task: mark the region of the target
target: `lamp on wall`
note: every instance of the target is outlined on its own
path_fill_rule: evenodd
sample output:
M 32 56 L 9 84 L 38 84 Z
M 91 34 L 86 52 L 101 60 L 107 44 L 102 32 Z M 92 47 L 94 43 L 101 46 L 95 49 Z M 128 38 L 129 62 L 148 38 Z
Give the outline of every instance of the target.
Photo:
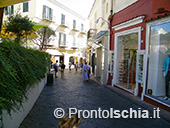
M 104 19 L 105 18 L 100 17 L 94 21 L 96 22 L 94 23 L 98 23 L 100 19 L 101 19 L 107 23 L 108 25 L 108 30 L 109 28 L 109 22 Z
M 170 13 L 170 11 L 166 10 L 163 8 L 159 8 L 155 10 L 154 9 L 154 14 L 159 14 L 166 13 Z
M 100 17 L 94 21 L 96 22 L 94 23 L 98 23 L 100 19 L 107 23 L 108 25 L 108 48 L 107 48 L 109 51 L 110 47 L 109 49 L 110 37 L 109 39 L 110 35 L 109 22 L 104 19 L 105 18 Z

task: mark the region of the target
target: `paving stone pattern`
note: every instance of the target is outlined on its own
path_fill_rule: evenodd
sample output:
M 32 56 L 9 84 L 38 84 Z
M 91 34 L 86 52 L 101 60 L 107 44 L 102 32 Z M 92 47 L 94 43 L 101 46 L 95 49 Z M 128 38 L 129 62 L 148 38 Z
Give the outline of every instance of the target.
M 54 78 L 54 86 L 45 86 L 40 96 L 30 112 L 27 116 L 22 123 L 19 128 L 58 128 L 58 121 L 60 120 L 54 117 L 53 113 L 56 108 L 63 108 L 67 114 L 69 108 L 76 108 L 79 110 L 98 110 L 99 106 L 103 110 L 109 110 L 111 107 L 115 110 L 128 110 L 131 108 L 138 110 L 139 106 L 109 90 L 105 87 L 91 80 L 88 82 L 84 82 L 82 76 L 80 72 L 75 73 L 75 70 L 70 73 L 66 69 L 64 78 Z M 124 118 L 118 119 L 94 119 L 96 118 L 91 119 L 87 119 L 81 118 L 81 122 L 78 128 L 170 128 L 170 123 L 163 119 L 122 119 Z M 152 113 L 149 114 L 152 115 Z

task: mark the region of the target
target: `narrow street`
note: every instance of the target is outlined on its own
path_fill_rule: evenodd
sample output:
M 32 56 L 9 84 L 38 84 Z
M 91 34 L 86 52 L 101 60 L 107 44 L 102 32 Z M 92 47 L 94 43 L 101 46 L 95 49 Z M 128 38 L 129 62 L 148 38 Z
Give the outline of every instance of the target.
M 103 110 L 110 110 L 111 107 L 115 110 L 128 110 L 131 108 L 134 110 L 138 110 L 139 106 L 120 96 L 109 90 L 105 87 L 91 80 L 88 82 L 84 82 L 82 76 L 80 72 L 75 73 L 75 70 L 70 73 L 66 69 L 64 78 L 54 78 L 54 86 L 45 86 L 40 96 L 35 104 L 33 108 L 22 123 L 19 128 L 58 128 L 58 119 L 54 117 L 53 113 L 56 108 L 60 108 L 64 109 L 67 114 L 69 108 L 75 108 L 79 110 L 98 110 L 99 107 Z M 118 119 L 99 119 L 91 118 L 93 119 L 87 118 L 88 119 L 81 118 L 81 122 L 78 128 L 170 128 L 170 123 L 162 119 L 122 119 L 124 118 Z M 149 114 L 152 115 L 152 113 Z

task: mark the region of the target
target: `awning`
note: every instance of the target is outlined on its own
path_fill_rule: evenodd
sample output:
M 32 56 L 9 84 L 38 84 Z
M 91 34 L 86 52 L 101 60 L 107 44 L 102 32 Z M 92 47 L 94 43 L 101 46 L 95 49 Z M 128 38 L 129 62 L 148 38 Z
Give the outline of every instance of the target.
M 103 30 L 105 31 L 100 31 L 98 34 L 93 37 L 93 40 L 95 40 L 99 38 L 108 32 L 108 30 Z
M 62 53 L 55 49 L 47 49 L 45 52 L 49 53 L 50 55 L 57 56 L 63 56 L 63 53 Z
M 11 5 L 23 2 L 28 1 L 30 0 L 0 0 L 0 8 L 1 8 Z
M 48 25 L 46 25 L 39 23 L 33 22 L 34 26 L 33 27 L 34 31 L 37 31 L 39 28 L 48 27 Z

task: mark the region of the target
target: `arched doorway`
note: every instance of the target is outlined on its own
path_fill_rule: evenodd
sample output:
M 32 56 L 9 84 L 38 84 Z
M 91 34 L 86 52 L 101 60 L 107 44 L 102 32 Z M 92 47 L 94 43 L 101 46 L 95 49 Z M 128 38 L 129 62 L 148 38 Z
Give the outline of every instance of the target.
M 74 57 L 72 56 L 70 57 L 69 58 L 69 62 L 71 62 L 74 66 Z

